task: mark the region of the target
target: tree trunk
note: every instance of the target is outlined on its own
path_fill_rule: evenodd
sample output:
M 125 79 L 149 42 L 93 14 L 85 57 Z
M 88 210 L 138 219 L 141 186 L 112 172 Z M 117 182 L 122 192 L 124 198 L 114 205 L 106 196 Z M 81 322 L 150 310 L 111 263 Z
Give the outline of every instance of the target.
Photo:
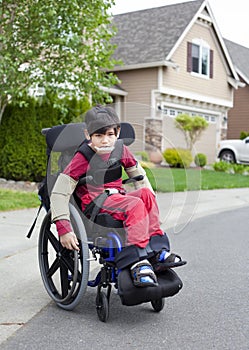
M 0 100 L 0 125 L 2 120 L 2 119 L 5 109 L 7 105 L 8 101 L 7 97 L 1 97 Z

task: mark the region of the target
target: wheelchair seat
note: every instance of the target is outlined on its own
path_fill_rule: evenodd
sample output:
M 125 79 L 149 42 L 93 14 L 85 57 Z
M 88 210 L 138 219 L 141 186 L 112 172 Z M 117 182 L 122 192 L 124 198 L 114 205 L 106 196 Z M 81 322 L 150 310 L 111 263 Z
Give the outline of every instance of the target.
M 95 223 L 100 226 L 110 228 L 123 228 L 123 222 L 120 220 L 116 220 L 110 215 L 106 213 L 99 213 L 96 217 Z

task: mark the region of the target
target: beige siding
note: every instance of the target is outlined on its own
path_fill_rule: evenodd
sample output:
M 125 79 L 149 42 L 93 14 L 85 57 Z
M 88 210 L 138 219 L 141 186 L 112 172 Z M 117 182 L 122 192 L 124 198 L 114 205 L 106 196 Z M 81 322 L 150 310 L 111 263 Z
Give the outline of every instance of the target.
M 128 92 L 122 107 L 123 115 L 121 116 L 122 120 L 129 122 L 134 126 L 136 134 L 136 142 L 132 147 L 133 151 L 138 149 L 139 151 L 144 149 L 144 122 L 145 118 L 151 117 L 152 113 L 151 106 L 151 90 L 157 88 L 158 76 L 157 71 L 158 73 L 158 68 L 152 68 L 150 69 L 144 69 L 120 72 L 116 73 L 118 77 L 121 81 L 122 88 Z
M 116 74 L 121 81 L 122 88 L 126 90 L 128 94 L 126 98 L 126 102 L 134 102 L 149 105 L 151 104 L 151 90 L 156 89 L 158 85 L 158 68 L 148 68 L 146 69 L 142 69 L 126 71 L 117 72 Z
M 175 52 L 171 59 L 179 65 L 179 70 L 175 70 L 171 68 L 166 68 L 166 74 L 164 74 L 164 86 L 179 90 L 184 90 L 206 96 L 218 98 L 230 101 L 232 100 L 232 91 L 227 82 L 227 74 L 223 60 L 221 58 L 222 54 L 217 41 L 215 40 L 212 28 L 196 23 L 187 34 L 184 40 Z M 208 43 L 210 47 L 214 52 L 213 79 L 208 79 L 195 76 L 188 72 L 187 71 L 187 41 L 191 42 L 193 38 L 202 39 Z

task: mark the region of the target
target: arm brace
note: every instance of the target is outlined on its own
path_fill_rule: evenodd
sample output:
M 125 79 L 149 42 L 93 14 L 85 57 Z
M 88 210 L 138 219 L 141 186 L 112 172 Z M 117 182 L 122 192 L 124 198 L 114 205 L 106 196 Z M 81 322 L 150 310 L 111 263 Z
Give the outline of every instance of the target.
M 69 205 L 69 201 L 71 196 L 74 191 L 75 187 L 76 189 L 77 182 L 69 176 L 62 173 L 58 176 L 58 177 L 52 191 L 50 199 L 51 203 L 51 207 L 52 221 L 63 220 L 63 219 L 71 221 L 70 220 Z
M 126 168 L 125 170 L 129 178 L 136 177 L 134 176 L 142 175 L 144 176 L 143 180 L 137 181 L 134 184 L 135 188 L 138 189 L 144 187 L 145 187 L 149 188 L 154 195 L 156 195 L 155 194 L 150 183 L 148 179 L 145 171 L 139 163 L 137 162 L 138 163 L 134 166 L 129 168 Z

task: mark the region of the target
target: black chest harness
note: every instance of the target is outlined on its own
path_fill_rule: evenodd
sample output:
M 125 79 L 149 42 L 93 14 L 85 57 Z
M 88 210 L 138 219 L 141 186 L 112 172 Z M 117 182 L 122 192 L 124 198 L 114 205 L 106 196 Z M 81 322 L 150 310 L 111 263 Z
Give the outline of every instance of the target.
M 87 160 L 90 166 L 88 172 L 80 178 L 87 176 L 92 176 L 93 180 L 91 182 L 96 185 L 102 185 L 120 179 L 122 176 L 122 169 L 121 160 L 123 152 L 123 140 L 117 140 L 115 144 L 115 148 L 111 153 L 108 161 L 104 161 L 99 154 L 94 151 L 85 142 L 80 146 L 78 150 Z

